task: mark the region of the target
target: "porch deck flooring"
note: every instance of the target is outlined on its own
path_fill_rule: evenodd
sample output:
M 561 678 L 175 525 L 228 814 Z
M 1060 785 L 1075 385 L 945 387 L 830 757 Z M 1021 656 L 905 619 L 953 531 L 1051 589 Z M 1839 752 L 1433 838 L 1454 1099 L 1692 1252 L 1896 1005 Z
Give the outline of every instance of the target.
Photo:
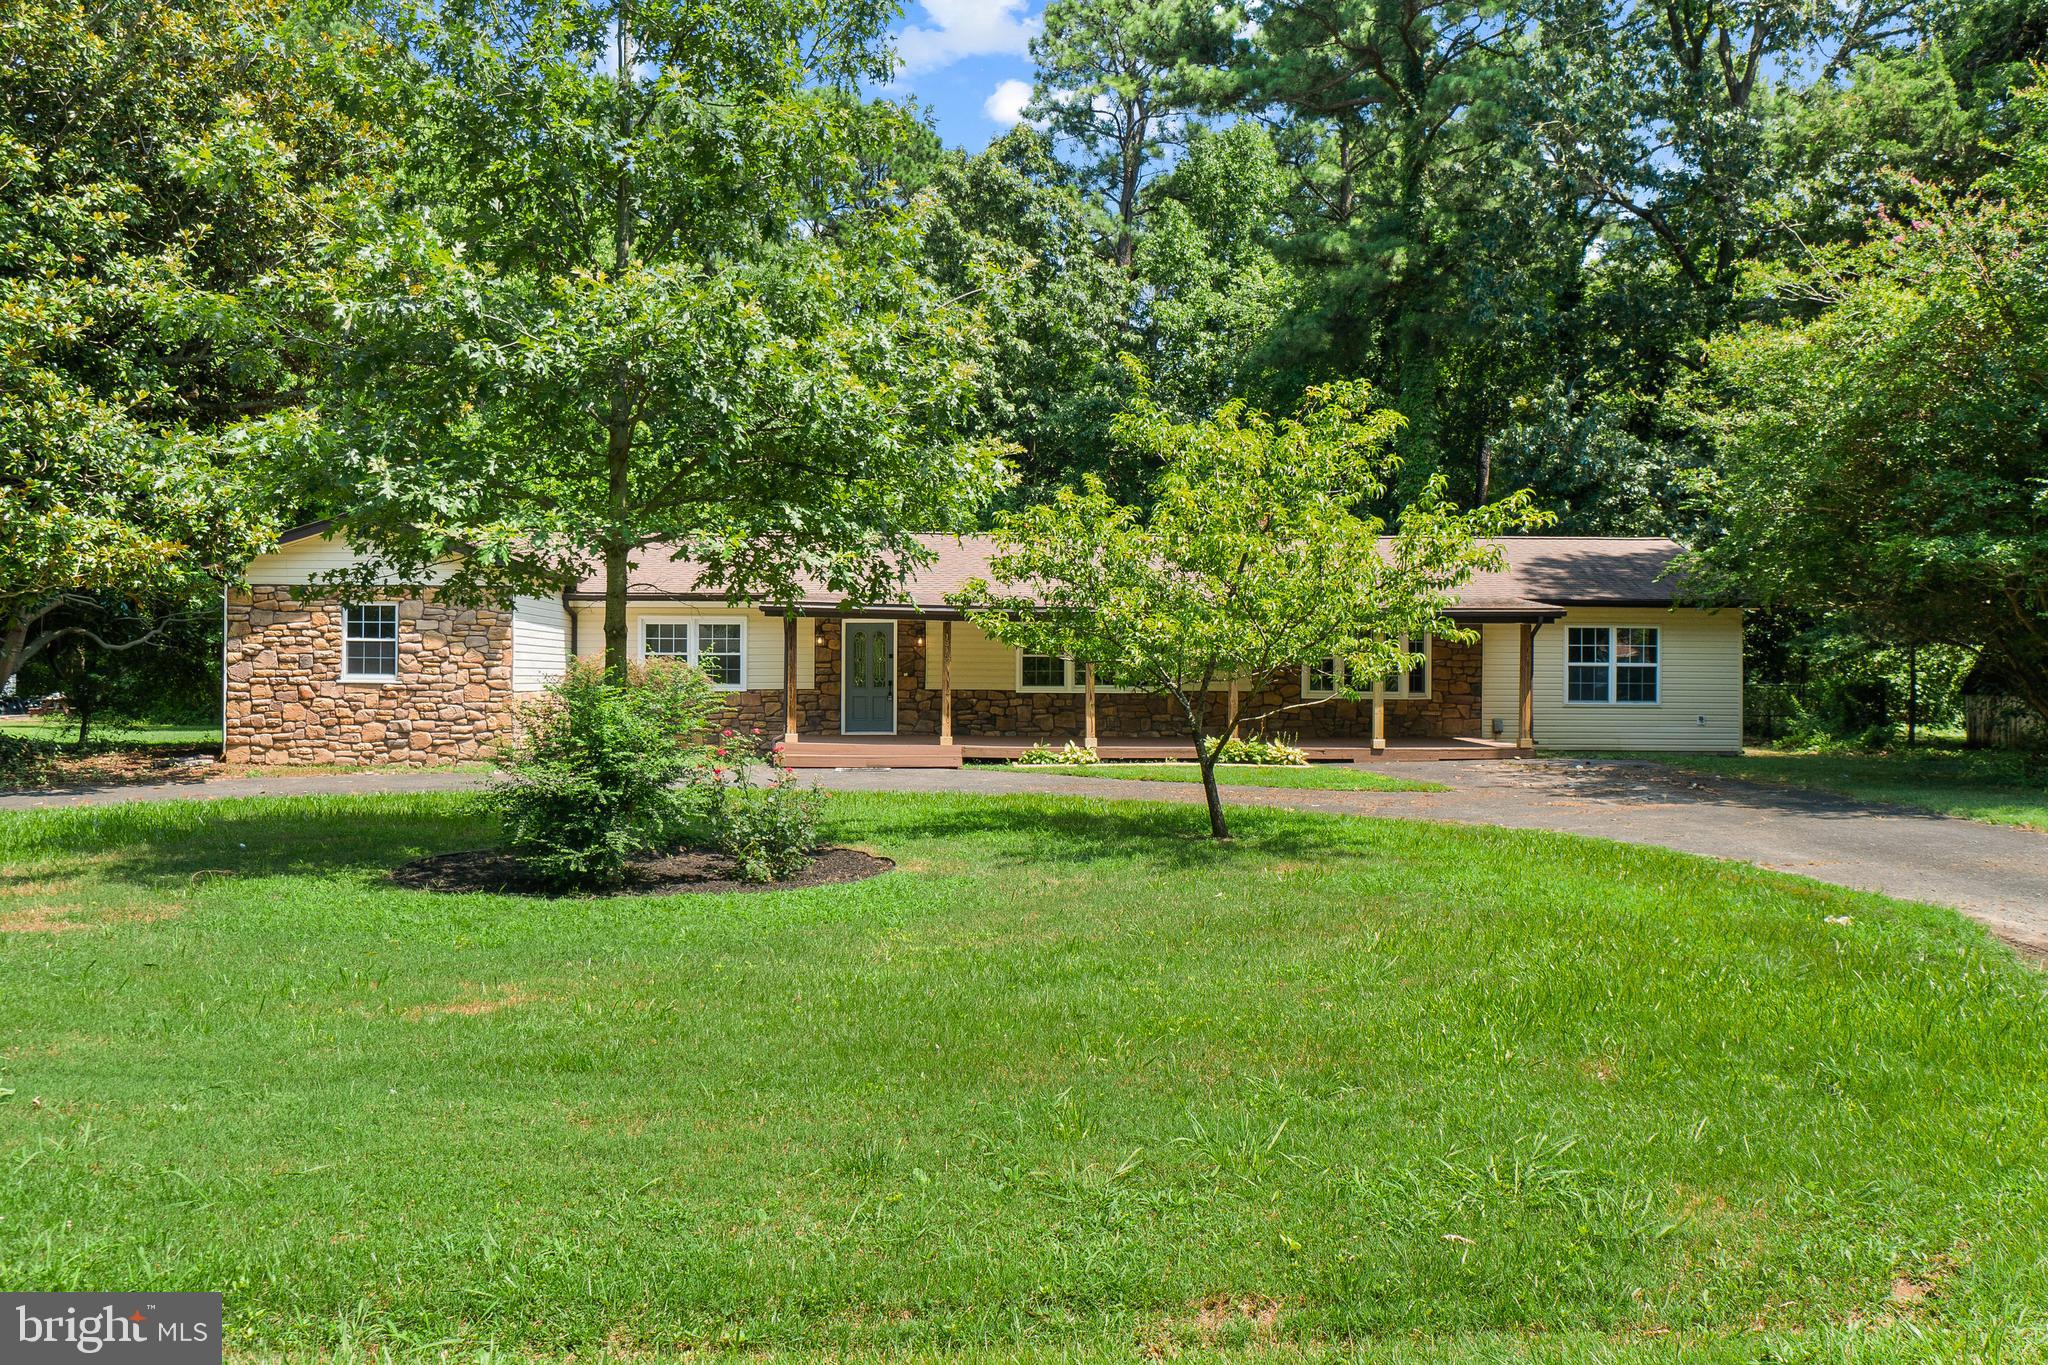
M 956 736 L 953 745 L 940 745 L 934 736 L 838 736 L 818 739 L 801 739 L 781 752 L 785 766 L 800 769 L 883 768 L 958 768 L 967 762 L 1015 760 L 1037 740 Z M 1376 763 L 1505 759 L 1527 754 L 1512 743 L 1473 737 L 1389 739 L 1385 750 L 1376 754 L 1367 743 L 1352 741 L 1309 742 L 1303 745 L 1312 762 Z M 1097 756 L 1104 761 L 1186 760 L 1190 754 L 1186 741 L 1156 739 L 1098 740 Z

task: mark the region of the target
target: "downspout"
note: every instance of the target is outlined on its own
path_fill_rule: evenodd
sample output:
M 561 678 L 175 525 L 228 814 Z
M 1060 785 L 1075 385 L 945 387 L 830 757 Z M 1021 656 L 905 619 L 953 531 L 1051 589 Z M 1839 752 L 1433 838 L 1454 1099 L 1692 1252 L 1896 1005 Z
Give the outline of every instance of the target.
M 561 599 L 568 622 L 568 662 L 572 664 L 580 657 L 577 614 L 571 603 L 570 597 L 571 589 L 564 588 Z
M 1533 701 L 1536 681 L 1532 671 L 1531 689 L 1532 697 L 1530 736 L 1532 753 L 1539 747 L 1536 735 L 1536 713 Z M 1546 621 L 1539 619 L 1532 626 L 1530 638 L 1532 651 L 1534 651 L 1537 639 Z

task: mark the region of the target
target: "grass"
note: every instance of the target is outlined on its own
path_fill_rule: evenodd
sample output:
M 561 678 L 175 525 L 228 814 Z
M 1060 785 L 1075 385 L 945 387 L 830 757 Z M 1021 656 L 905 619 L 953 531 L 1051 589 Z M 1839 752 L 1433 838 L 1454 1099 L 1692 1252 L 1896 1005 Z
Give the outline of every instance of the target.
M 95 741 L 119 745 L 197 747 L 221 743 L 221 731 L 219 725 L 125 725 L 102 721 L 95 724 L 92 733 Z M 69 743 L 76 740 L 78 727 L 75 719 L 59 716 L 0 716 L 0 734 L 26 739 L 38 739 Z
M 1931 747 L 1856 754 L 1752 749 L 1739 756 L 1721 756 L 1630 753 L 1610 756 L 1655 760 L 1694 771 L 1738 779 L 1816 789 L 1861 800 L 1902 804 L 1975 820 L 2048 831 L 2048 778 L 2025 775 L 2019 753 L 2001 750 L 1969 750 L 1958 747 Z
M 2048 1298 L 2048 980 L 1955 915 L 1683 855 L 1547 834 L 1239 808 L 1230 845 L 1193 838 L 1200 812 L 1110 800 L 833 795 L 828 833 L 900 859 L 898 872 L 854 886 L 732 897 L 545 901 L 400 892 L 380 879 L 397 862 L 493 838 L 461 797 L 305 798 L 119 806 L 0 815 L 0 1284 L 23 1290 L 140 1285 L 225 1291 L 233 1357 L 361 1355 L 663 1356 L 684 1350 L 1027 1351 L 1077 1360 L 1236 1347 L 1278 1360 L 1346 1353 L 1401 1362 L 2038 1359 Z
M 1448 790 L 1441 784 L 1396 777 L 1346 765 L 1227 765 L 1217 767 L 1218 784 L 1275 788 L 1377 791 L 1384 792 L 1427 792 Z M 1200 783 L 1200 768 L 1192 762 L 1135 762 L 1079 765 L 1004 765 L 1011 771 L 1113 779 Z

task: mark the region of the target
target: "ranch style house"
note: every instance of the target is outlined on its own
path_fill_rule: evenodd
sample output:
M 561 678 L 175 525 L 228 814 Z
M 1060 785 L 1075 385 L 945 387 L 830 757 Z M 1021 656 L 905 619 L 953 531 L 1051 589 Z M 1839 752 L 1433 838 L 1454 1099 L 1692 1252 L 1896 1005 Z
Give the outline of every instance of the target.
M 1452 618 L 1479 638 L 1423 641 L 1424 664 L 1344 699 L 1328 666 L 1218 685 L 1213 704 L 1220 719 L 1235 688 L 1277 699 L 1332 698 L 1281 717 L 1271 725 L 1322 759 L 1481 758 L 1577 749 L 1740 751 L 1743 713 L 1743 623 L 1740 609 L 1675 605 L 1670 570 L 1682 547 L 1667 538 L 1505 537 L 1505 569 L 1476 576 L 1458 596 Z M 955 766 L 968 759 L 1011 757 L 1033 743 L 1083 742 L 1107 757 L 1162 756 L 1186 744 L 1169 699 L 1100 685 L 1086 662 L 1024 654 L 984 636 L 946 598 L 987 571 L 990 541 L 928 536 L 934 558 L 892 602 L 851 605 L 818 594 L 792 603 L 736 604 L 700 585 L 694 564 L 643 552 L 629 589 L 628 624 L 635 658 L 686 658 L 731 694 L 731 721 L 779 738 L 791 766 Z M 310 586 L 321 575 L 359 561 L 348 545 L 319 522 L 287 532 L 225 599 L 224 756 L 229 762 L 424 764 L 482 758 L 508 737 L 522 703 L 549 685 L 570 658 L 602 655 L 603 582 L 591 578 L 556 597 L 519 598 L 500 610 L 442 605 L 429 585 L 340 602 Z

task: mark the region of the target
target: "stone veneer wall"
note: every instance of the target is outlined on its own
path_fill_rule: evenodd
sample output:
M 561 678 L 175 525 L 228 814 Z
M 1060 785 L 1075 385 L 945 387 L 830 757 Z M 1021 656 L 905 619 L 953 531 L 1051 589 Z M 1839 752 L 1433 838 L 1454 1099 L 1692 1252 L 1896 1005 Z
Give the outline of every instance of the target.
M 228 609 L 226 756 L 229 762 L 260 764 L 347 762 L 415 764 L 479 758 L 508 736 L 513 716 L 511 617 L 504 611 L 447 608 L 431 600 L 400 600 L 400 675 L 395 683 L 341 682 L 341 611 L 333 599 L 297 600 L 289 587 L 264 587 L 231 598 Z M 954 737 L 1080 740 L 1085 729 L 1082 694 L 955 689 Z M 1387 732 L 1392 738 L 1480 734 L 1481 646 L 1436 640 L 1432 697 L 1387 702 Z M 937 648 L 938 624 L 905 620 L 898 629 L 898 735 L 937 736 L 941 693 L 925 686 L 927 649 Z M 839 736 L 841 629 L 835 618 L 805 618 L 798 628 L 814 632 L 818 687 L 798 692 L 799 734 L 812 740 Z M 1099 738 L 1181 738 L 1185 731 L 1169 697 L 1104 691 L 1096 696 Z M 1268 733 L 1317 740 L 1371 738 L 1371 702 L 1334 700 L 1278 717 L 1263 727 Z M 783 695 L 779 688 L 732 693 L 725 723 L 782 735 Z M 1299 698 L 1298 676 L 1250 699 L 1261 706 Z M 1219 691 L 1210 697 L 1211 723 L 1220 723 L 1227 695 Z
M 256 764 L 337 763 L 423 764 L 483 757 L 505 736 L 513 720 L 511 616 L 505 611 L 458 609 L 425 599 L 399 599 L 398 678 L 384 683 L 343 682 L 341 602 L 330 599 L 298 599 L 290 586 L 261 586 L 231 596 L 227 608 L 225 757 L 228 762 Z

